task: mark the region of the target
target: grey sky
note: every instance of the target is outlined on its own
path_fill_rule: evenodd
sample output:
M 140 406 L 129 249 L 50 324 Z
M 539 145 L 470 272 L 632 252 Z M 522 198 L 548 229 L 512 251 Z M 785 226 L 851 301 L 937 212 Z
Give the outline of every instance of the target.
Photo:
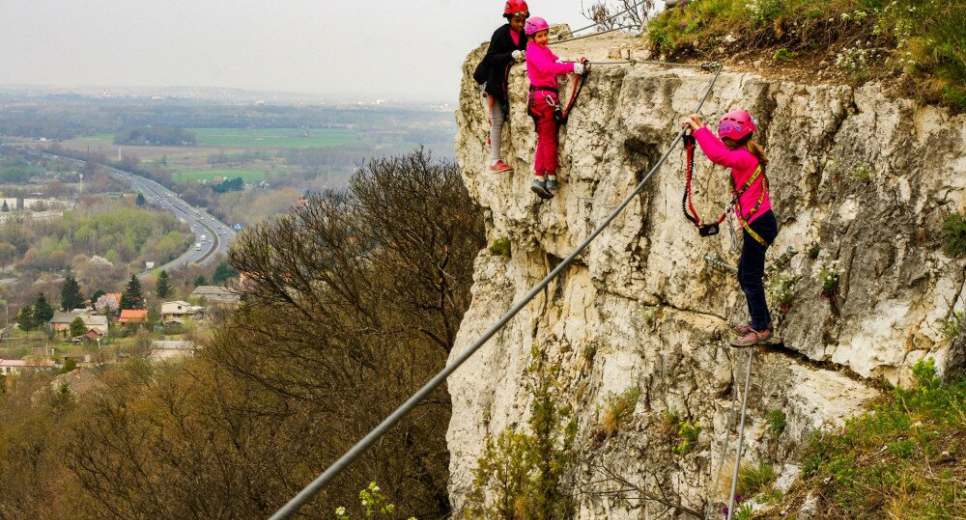
M 0 85 L 99 86 L 205 86 L 418 100 L 456 100 L 461 62 L 469 51 L 488 38 L 502 21 L 503 0 L 163 0 L 6 0 L 0 8 Z M 576 27 L 588 24 L 580 14 L 582 0 L 535 0 L 529 3 L 532 14 Z

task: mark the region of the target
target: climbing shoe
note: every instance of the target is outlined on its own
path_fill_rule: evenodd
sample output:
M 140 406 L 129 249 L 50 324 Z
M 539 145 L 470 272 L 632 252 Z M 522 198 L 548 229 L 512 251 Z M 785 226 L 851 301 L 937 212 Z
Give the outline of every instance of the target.
M 738 336 L 743 336 L 747 334 L 753 330 L 750 324 L 745 325 L 739 325 L 732 328 L 733 333 Z M 772 323 L 769 323 L 767 330 L 770 331 L 772 330 Z
M 501 160 L 498 160 L 497 162 L 490 166 L 490 172 L 501 172 L 508 171 L 512 170 L 512 167 L 508 165 Z
M 749 328 L 747 333 L 732 340 L 731 339 L 730 346 L 739 348 L 750 347 L 766 343 L 773 333 L 768 329 L 761 331 L 756 331 L 753 329 Z
M 548 179 L 546 183 L 546 188 L 550 193 L 555 195 L 559 188 L 559 182 L 555 179 Z
M 531 191 L 537 194 L 540 198 L 545 199 L 549 199 L 553 197 L 553 195 L 547 188 L 547 182 L 539 179 L 535 179 L 531 186 Z

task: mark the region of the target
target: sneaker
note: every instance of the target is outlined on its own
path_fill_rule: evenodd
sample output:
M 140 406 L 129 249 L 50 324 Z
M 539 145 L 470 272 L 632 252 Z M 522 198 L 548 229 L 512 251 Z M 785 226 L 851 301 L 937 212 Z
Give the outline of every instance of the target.
M 547 188 L 546 182 L 539 179 L 535 179 L 531 186 L 531 191 L 537 194 L 540 198 L 545 199 L 549 199 L 553 197 L 553 195 Z
M 559 182 L 555 179 L 548 179 L 546 183 L 546 187 L 548 191 L 552 194 L 556 194 L 559 188 Z
M 502 160 L 498 160 L 495 164 L 491 165 L 489 168 L 491 172 L 502 172 L 512 170 L 512 167 L 506 164 Z
M 746 325 L 742 325 L 736 326 L 731 329 L 734 334 L 738 336 L 742 336 L 748 333 L 753 330 L 750 324 Z M 772 323 L 769 323 L 767 330 L 770 331 L 772 330 Z
M 734 339 L 730 342 L 730 346 L 738 348 L 749 347 L 766 343 L 771 336 L 771 330 L 757 331 L 749 328 L 749 330 L 746 334 Z

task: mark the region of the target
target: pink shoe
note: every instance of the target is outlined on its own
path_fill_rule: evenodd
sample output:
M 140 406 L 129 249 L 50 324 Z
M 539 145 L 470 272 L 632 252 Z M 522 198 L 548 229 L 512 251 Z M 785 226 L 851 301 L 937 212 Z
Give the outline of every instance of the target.
M 734 334 L 738 336 L 743 336 L 747 334 L 753 330 L 749 323 L 748 325 L 742 325 L 736 326 L 731 329 Z M 770 323 L 767 329 L 770 331 L 772 330 L 772 324 Z
M 730 343 L 731 346 L 739 348 L 748 347 L 763 344 L 771 337 L 771 330 L 767 329 L 763 331 L 756 331 L 750 328 L 747 333 L 737 338 L 733 339 Z
M 489 168 L 491 172 L 500 172 L 509 171 L 513 169 L 513 168 L 506 164 L 501 160 L 499 160 Z

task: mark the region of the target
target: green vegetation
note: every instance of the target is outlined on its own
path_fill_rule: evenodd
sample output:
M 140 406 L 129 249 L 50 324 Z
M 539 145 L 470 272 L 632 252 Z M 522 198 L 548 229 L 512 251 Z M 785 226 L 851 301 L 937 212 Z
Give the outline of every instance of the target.
M 178 183 L 183 183 L 193 181 L 199 182 L 204 181 L 211 183 L 215 183 L 217 178 L 221 178 L 221 182 L 227 179 L 241 178 L 245 183 L 251 183 L 266 180 L 270 174 L 263 169 L 259 170 L 237 169 L 211 169 L 209 170 L 197 170 L 173 171 L 171 175 L 171 181 Z
M 638 387 L 630 387 L 619 394 L 609 393 L 605 399 L 605 404 L 599 427 L 604 437 L 607 438 L 615 435 L 620 428 L 629 421 L 636 409 L 636 405 L 641 395 L 641 389 Z
M 773 465 L 766 462 L 761 462 L 756 465 L 749 462 L 743 462 L 739 467 L 738 481 L 736 494 L 745 497 L 752 497 L 760 493 L 768 492 L 771 485 L 777 477 Z
M 196 135 L 176 126 L 164 125 L 147 125 L 120 129 L 114 136 L 112 143 L 116 144 L 142 146 L 193 146 L 196 142 Z
M 492 245 L 489 247 L 490 253 L 497 254 L 503 256 L 508 259 L 511 258 L 511 241 L 507 238 L 502 238 L 494 241 Z
M 341 146 L 361 138 L 355 131 L 344 129 L 319 129 L 273 128 L 245 129 L 233 128 L 193 128 L 189 131 L 197 136 L 197 142 L 198 146 L 215 147 L 263 148 L 320 148 Z
M 577 425 L 568 408 L 558 406 L 554 397 L 556 369 L 547 365 L 546 353 L 535 346 L 532 351 L 533 361 L 528 371 L 537 379 L 532 389 L 533 400 L 529 422 L 530 433 L 518 432 L 509 427 L 500 434 L 495 442 L 489 438 L 473 472 L 474 480 L 467 498 L 468 504 L 464 517 L 473 520 L 496 520 L 521 518 L 529 520 L 573 518 L 576 508 L 576 501 L 571 491 L 564 486 L 563 479 L 574 461 Z
M 966 217 L 959 213 L 952 213 L 945 219 L 942 231 L 943 246 L 943 250 L 947 255 L 955 257 L 966 255 Z
M 378 518 L 396 518 L 394 515 L 396 509 L 394 504 L 390 503 L 386 503 L 387 499 L 376 482 L 371 482 L 368 487 L 360 491 L 359 498 L 361 504 L 364 510 L 364 514 L 361 518 L 369 519 Z M 345 507 L 340 507 L 335 510 L 335 515 L 337 520 L 351 520 L 350 516 L 347 512 Z M 407 520 L 417 520 L 411 517 Z
M 800 278 L 799 276 L 782 271 L 778 271 L 768 278 L 766 290 L 771 302 L 779 307 L 786 314 L 795 295 L 796 285 Z
M 958 337 L 962 330 L 964 318 L 964 314 L 963 311 L 955 311 L 943 324 L 943 333 L 945 338 L 950 341 Z
M 937 377 L 933 359 L 918 362 L 913 371 L 916 380 L 908 391 L 897 387 L 892 395 L 875 406 L 874 410 L 850 421 L 840 432 L 817 435 L 812 438 L 803 466 L 807 486 L 801 493 L 814 489 L 824 502 L 821 508 L 828 519 L 854 519 L 905 518 L 932 519 L 957 518 L 966 508 L 966 466 L 963 462 L 966 445 L 966 378 L 961 377 L 945 384 Z
M 807 251 L 807 256 L 813 260 L 817 259 L 821 251 L 821 246 L 817 243 L 813 243 Z
M 779 408 L 775 408 L 768 411 L 766 415 L 767 425 L 767 431 L 772 438 L 777 438 L 783 433 L 786 427 L 786 416 L 783 410 Z
M 681 455 L 685 455 L 693 451 L 696 446 L 702 428 L 700 423 L 691 423 L 687 421 L 682 421 L 679 425 L 677 436 L 679 441 L 677 445 L 672 448 L 672 452 Z
M 928 102 L 939 102 L 961 109 L 966 108 L 966 4 L 942 0 L 759 0 L 753 3 L 742 0 L 685 0 L 676 8 L 668 9 L 651 21 L 648 36 L 653 47 L 668 59 L 698 55 L 723 60 L 739 53 L 772 51 L 774 59 L 813 57 L 834 63 L 845 76 L 859 83 L 875 78 L 898 77 L 905 94 L 919 97 Z

